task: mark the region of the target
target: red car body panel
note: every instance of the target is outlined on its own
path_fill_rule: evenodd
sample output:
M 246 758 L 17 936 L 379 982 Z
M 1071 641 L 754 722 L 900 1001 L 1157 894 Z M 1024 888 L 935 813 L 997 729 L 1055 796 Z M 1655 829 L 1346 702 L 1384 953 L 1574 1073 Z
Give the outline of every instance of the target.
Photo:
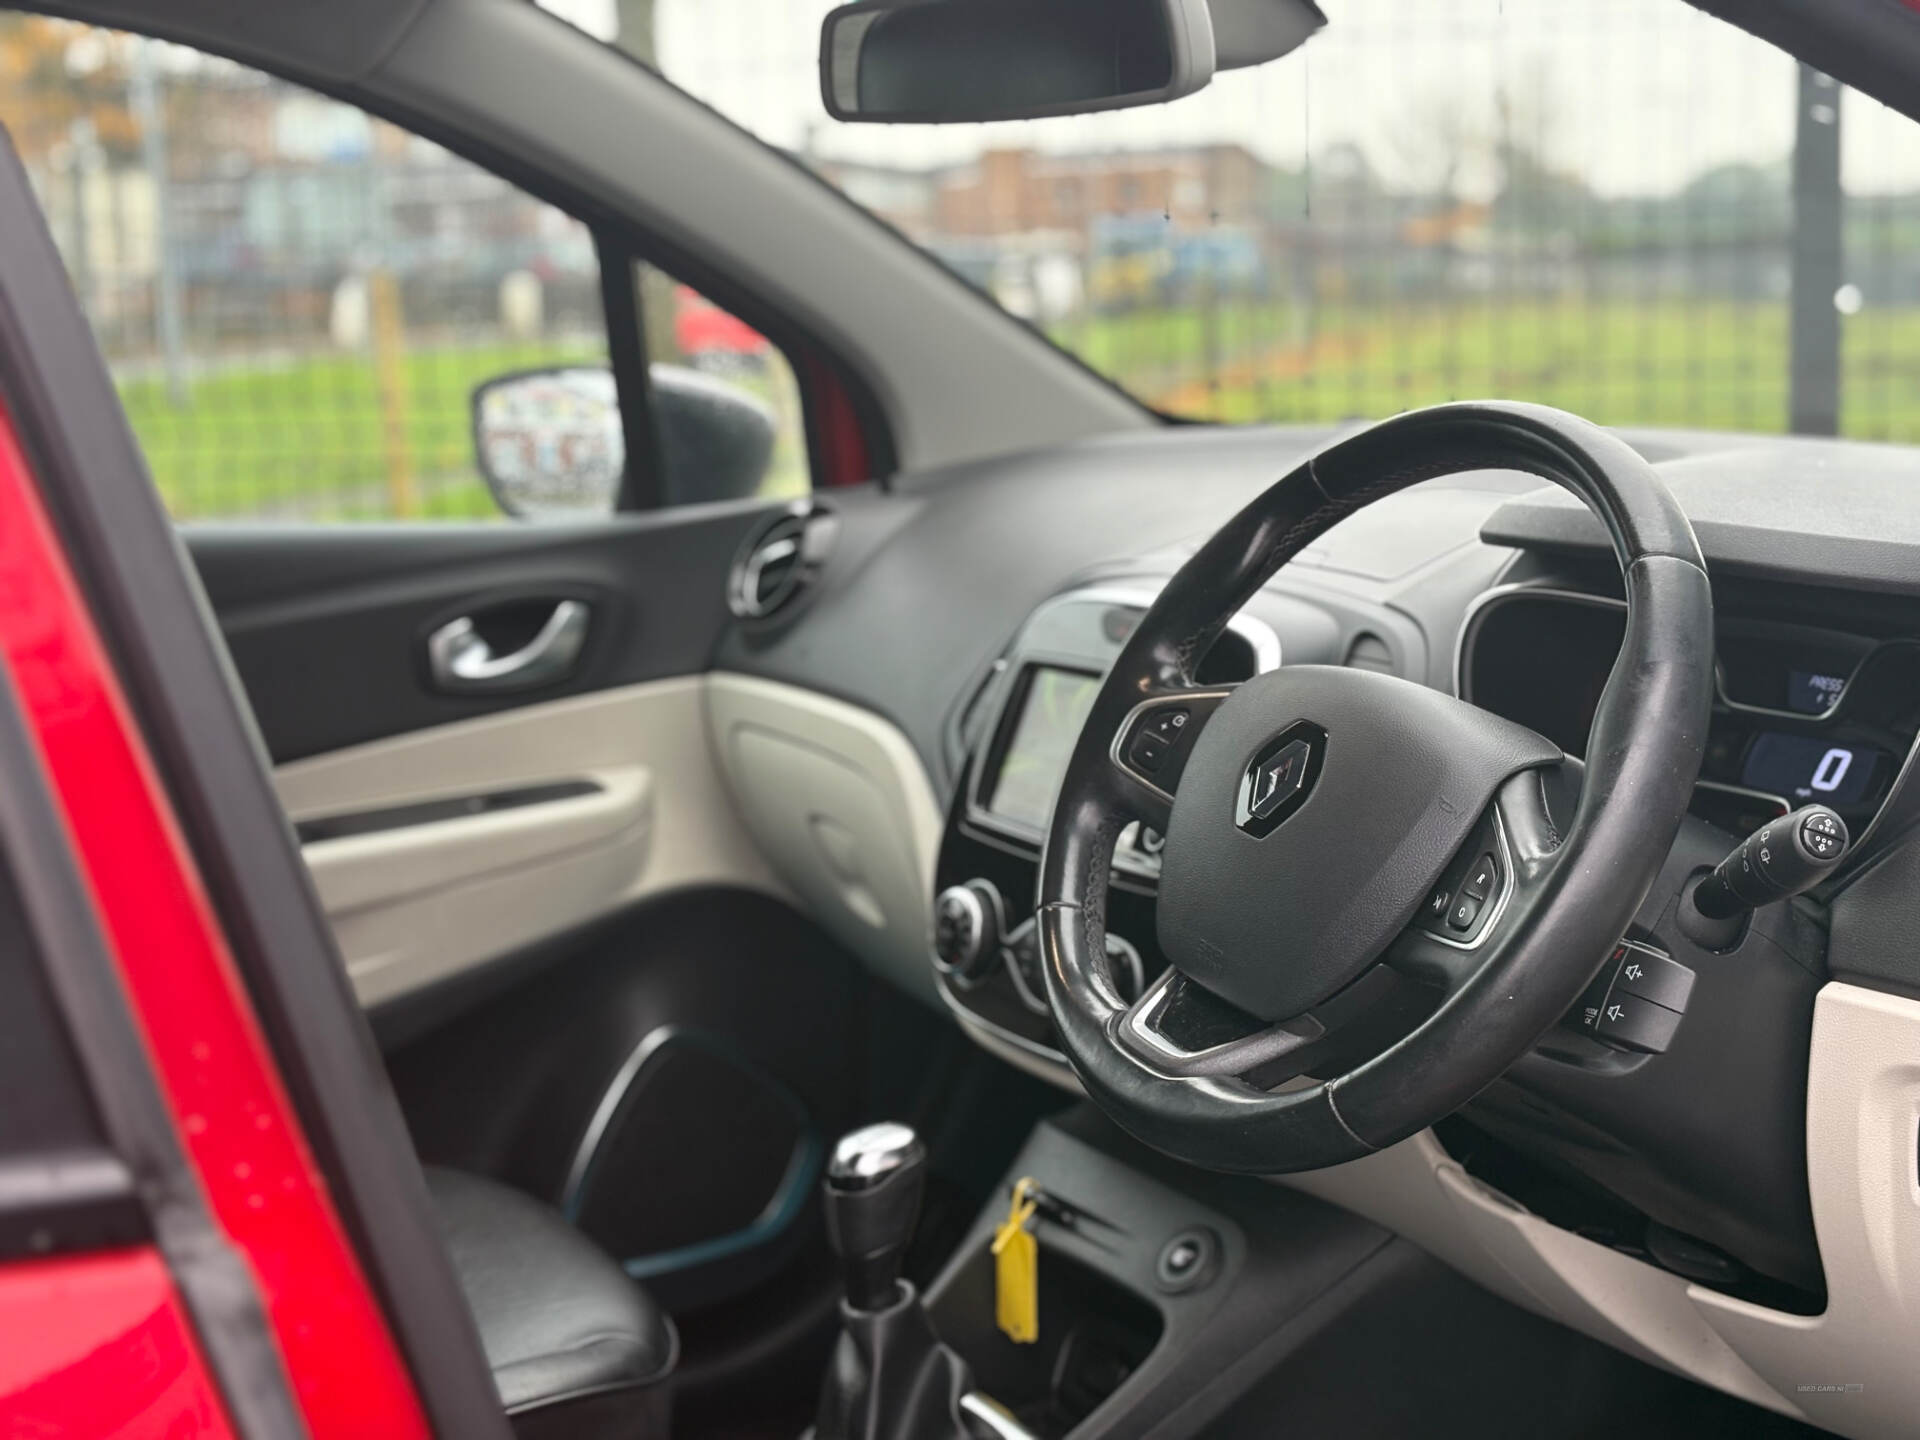
M 757 331 L 688 287 L 682 286 L 676 290 L 675 323 L 675 342 L 681 353 L 689 357 L 720 354 L 749 356 L 765 354 L 770 348 L 768 340 Z
M 8 665 L 176 1130 L 218 1225 L 247 1261 L 312 1440 L 410 1440 L 430 1433 L 409 1374 L 327 1193 L 154 767 L 41 499 L 9 416 L 0 411 L 0 656 Z M 28 1433 L 94 1435 L 84 1391 L 77 1388 L 69 1427 Z M 0 1414 L 18 1398 L 0 1394 Z
M 0 1434 L 9 1437 L 84 1437 L 88 1440 L 229 1440 L 234 1434 L 162 1258 L 151 1247 L 0 1266 L 0 1359 Z

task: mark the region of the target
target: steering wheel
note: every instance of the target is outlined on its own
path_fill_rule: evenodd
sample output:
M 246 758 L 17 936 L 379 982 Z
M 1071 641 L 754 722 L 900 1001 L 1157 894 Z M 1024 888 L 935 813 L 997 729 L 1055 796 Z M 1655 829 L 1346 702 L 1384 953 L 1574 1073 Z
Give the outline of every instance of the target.
M 1621 440 L 1570 414 L 1520 403 L 1458 403 L 1407 413 L 1345 439 L 1300 465 L 1235 516 L 1178 570 L 1139 624 L 1101 686 L 1065 771 L 1041 863 L 1039 927 L 1048 1002 L 1067 1055 L 1091 1098 L 1126 1130 L 1173 1157 L 1218 1170 L 1277 1174 L 1349 1161 L 1408 1137 L 1455 1110 L 1505 1071 L 1575 1002 L 1626 929 L 1661 868 L 1690 799 L 1706 740 L 1713 672 L 1712 601 L 1704 563 L 1689 522 L 1651 467 Z M 1193 671 L 1227 622 L 1289 558 L 1346 515 L 1424 479 L 1475 469 L 1524 470 L 1569 488 L 1606 522 L 1629 604 L 1624 641 L 1595 715 L 1572 821 L 1559 834 L 1546 792 L 1578 768 L 1539 734 L 1417 683 L 1358 669 L 1286 666 L 1227 689 L 1198 687 Z M 1104 914 L 1115 837 L 1135 819 L 1164 835 L 1156 930 L 1171 969 L 1129 1005 L 1107 971 Z

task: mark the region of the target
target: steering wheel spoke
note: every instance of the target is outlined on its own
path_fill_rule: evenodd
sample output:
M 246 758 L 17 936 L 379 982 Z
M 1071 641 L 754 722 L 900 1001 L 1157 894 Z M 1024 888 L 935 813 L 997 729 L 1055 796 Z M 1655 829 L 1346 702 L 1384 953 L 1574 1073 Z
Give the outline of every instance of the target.
M 1311 1015 L 1277 1023 L 1263 1022 L 1229 1004 L 1170 967 L 1116 1020 L 1116 1036 L 1134 1058 L 1158 1074 L 1182 1078 L 1241 1077 L 1313 1044 L 1327 1034 L 1325 1025 Z
M 1433 1009 L 1438 1000 L 1432 986 L 1385 964 L 1373 966 L 1359 979 L 1309 1012 L 1278 1022 L 1264 1022 L 1238 1009 L 1171 968 L 1117 1021 L 1117 1036 L 1133 1058 L 1157 1074 L 1184 1079 L 1235 1079 L 1257 1090 L 1271 1090 L 1298 1077 L 1338 1073 L 1388 1045 Z
M 1415 917 L 1388 950 L 1384 962 L 1413 980 L 1436 987 L 1449 998 L 1479 972 L 1486 952 L 1524 909 L 1527 898 L 1552 866 L 1561 839 L 1549 803 L 1550 771 L 1530 768 L 1505 781 L 1465 844 L 1455 853 Z
M 1165 834 L 1179 782 L 1195 743 L 1211 715 L 1234 692 L 1231 686 L 1160 690 L 1133 706 L 1115 732 L 1109 753 L 1125 805 L 1142 823 Z

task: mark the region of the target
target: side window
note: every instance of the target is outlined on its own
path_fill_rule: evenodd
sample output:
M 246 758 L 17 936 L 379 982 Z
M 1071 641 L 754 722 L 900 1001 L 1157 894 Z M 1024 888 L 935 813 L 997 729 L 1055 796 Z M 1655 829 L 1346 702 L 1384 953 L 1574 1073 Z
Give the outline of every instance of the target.
M 609 512 L 618 497 L 628 447 L 612 365 L 600 252 L 586 225 L 434 143 L 306 89 L 184 47 L 42 17 L 0 15 L 0 115 L 28 169 L 162 497 L 175 518 L 294 523 L 564 516 Z M 633 287 L 663 375 L 652 388 L 649 494 L 667 502 L 806 489 L 806 446 L 792 370 L 768 342 L 691 292 L 647 277 Z M 657 306 L 672 306 L 670 325 L 650 318 Z
M 644 261 L 629 265 L 630 286 L 609 289 L 609 303 L 632 305 L 634 348 L 648 358 L 644 418 L 622 417 L 620 389 L 607 363 L 560 362 L 506 373 L 480 386 L 472 405 L 476 450 L 480 471 L 503 511 L 526 518 L 569 518 L 610 509 L 628 458 L 628 438 L 645 446 L 650 504 L 670 505 L 803 494 L 810 486 L 807 441 L 799 387 L 790 362 L 771 341 L 691 287 Z
M 771 426 L 768 458 L 755 492 L 764 497 L 796 496 L 810 488 L 806 435 L 799 386 L 788 358 L 763 336 L 689 286 L 642 262 L 637 267 L 642 304 L 647 316 L 646 345 L 653 362 L 653 401 L 656 423 L 665 439 L 672 435 L 675 371 L 691 372 L 759 404 Z M 680 484 L 687 461 L 676 462 L 670 450 L 666 465 L 669 494 Z

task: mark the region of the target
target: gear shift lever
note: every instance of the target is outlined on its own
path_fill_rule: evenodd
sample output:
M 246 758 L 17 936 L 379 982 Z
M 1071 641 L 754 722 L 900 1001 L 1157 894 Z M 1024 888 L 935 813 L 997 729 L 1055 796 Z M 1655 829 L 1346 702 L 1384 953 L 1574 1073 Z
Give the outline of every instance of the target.
M 912 1237 L 925 1185 L 926 1150 L 909 1126 L 885 1121 L 850 1133 L 836 1145 L 826 1170 L 825 1217 L 829 1241 L 842 1263 L 848 1305 L 856 1312 L 871 1313 L 890 1308 L 899 1297 L 899 1280 L 907 1248 Z
M 842 1331 L 826 1375 L 811 1440 L 974 1440 L 983 1434 L 1015 1440 L 1033 1440 L 1013 1416 L 974 1390 L 971 1372 L 964 1359 L 939 1339 L 914 1287 L 900 1278 L 925 1187 L 927 1152 L 909 1126 L 888 1122 L 869 1126 L 843 1137 L 830 1156 L 823 1188 L 827 1236 L 843 1267 L 846 1297 L 842 1310 Z

